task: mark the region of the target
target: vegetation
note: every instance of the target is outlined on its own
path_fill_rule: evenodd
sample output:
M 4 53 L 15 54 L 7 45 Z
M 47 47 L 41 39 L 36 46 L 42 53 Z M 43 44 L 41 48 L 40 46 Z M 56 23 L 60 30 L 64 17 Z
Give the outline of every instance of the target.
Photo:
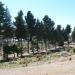
M 49 64 L 60 57 L 59 54 L 60 53 L 53 53 L 51 54 L 47 55 L 49 56 L 43 55 L 38 55 L 40 54 L 36 55 L 31 55 L 27 56 L 24 58 L 19 59 L 19 57 L 17 60 L 11 61 L 6 62 L 3 60 L 0 61 L 0 68 L 10 68 L 14 67 L 12 68 L 19 67 L 26 67 L 32 64 L 33 65 L 37 65 L 35 64 L 40 65 L 38 64 L 44 63 L 48 63 Z M 42 63 L 40 63 L 40 62 L 41 62 Z
M 50 52 L 49 51 L 51 46 L 55 47 L 56 49 L 56 46 L 64 47 L 64 42 L 67 42 L 69 48 L 69 43 L 70 43 L 69 39 L 70 39 L 71 28 L 70 24 L 67 24 L 65 28 L 61 28 L 63 27 L 61 25 L 57 25 L 57 27 L 55 27 L 55 22 L 47 15 L 44 16 L 40 22 L 40 20 L 35 18 L 31 11 L 28 11 L 26 15 L 24 15 L 22 10 L 19 11 L 17 17 L 16 15 L 15 20 L 12 24 L 11 16 L 7 7 L 4 7 L 4 5 L 1 1 L 0 3 L 0 35 L 4 36 L 3 37 L 3 42 L 2 40 L 3 46 L 3 56 L 4 60 L 8 60 L 9 59 L 9 55 L 12 54 L 14 55 L 13 59 L 17 58 L 15 57 L 19 58 L 24 56 L 22 55 L 26 52 L 23 51 L 27 51 L 27 53 L 31 55 L 31 54 L 35 56 L 37 54 L 41 54 L 43 55 L 43 53 L 46 54 L 52 53 Z M 17 44 L 15 43 L 10 44 L 9 39 L 12 39 L 10 40 L 14 39 L 15 37 L 15 41 L 18 40 Z M 75 39 L 75 27 L 72 33 L 72 40 L 74 41 Z M 42 58 L 41 56 L 40 58 L 41 55 L 40 56 L 38 55 L 36 57 L 39 62 Z M 24 42 L 24 44 L 23 45 L 23 41 L 27 43 L 27 47 Z M 28 61 L 26 58 L 24 61 L 27 60 L 27 64 L 29 62 L 31 61 Z M 42 47 L 44 51 L 45 49 L 45 52 L 42 51 Z M 74 51 L 75 53 L 75 48 Z M 43 46 L 44 44 L 44 48 Z M 16 55 L 17 53 L 17 57 Z M 25 61 L 24 63 L 26 63 Z
M 72 41 L 74 41 L 75 43 L 75 27 L 72 33 Z

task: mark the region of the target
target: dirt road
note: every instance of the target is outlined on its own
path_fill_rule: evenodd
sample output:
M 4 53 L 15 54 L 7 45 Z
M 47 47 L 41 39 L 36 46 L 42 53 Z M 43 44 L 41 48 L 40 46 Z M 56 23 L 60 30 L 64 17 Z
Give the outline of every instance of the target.
M 19 68 L 5 69 L 0 69 L 0 75 L 75 75 L 75 60 L 71 60 L 71 61 L 68 60 L 63 62 L 58 61 L 50 64 L 43 64 L 38 66 L 24 67 Z

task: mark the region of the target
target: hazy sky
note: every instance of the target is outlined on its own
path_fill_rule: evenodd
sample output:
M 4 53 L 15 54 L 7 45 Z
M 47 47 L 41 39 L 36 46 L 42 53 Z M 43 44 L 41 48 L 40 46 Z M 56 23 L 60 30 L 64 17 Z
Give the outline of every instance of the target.
M 41 20 L 44 16 L 45 15 L 49 15 L 50 19 L 51 17 L 53 21 L 54 20 L 56 25 L 59 24 L 63 25 L 61 26 L 64 27 L 68 24 L 71 24 L 72 28 L 75 27 L 75 0 L 0 0 L 1 1 L 9 8 L 12 18 L 13 20 L 16 15 L 17 15 L 18 11 L 22 9 L 24 13 L 25 16 L 28 10 L 29 10 L 33 13 L 35 18 L 39 18 Z

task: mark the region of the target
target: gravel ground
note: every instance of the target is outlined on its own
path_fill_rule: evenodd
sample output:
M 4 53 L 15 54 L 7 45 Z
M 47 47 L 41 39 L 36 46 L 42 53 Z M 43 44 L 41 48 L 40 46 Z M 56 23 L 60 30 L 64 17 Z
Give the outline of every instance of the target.
M 71 61 L 66 59 L 65 61 L 59 61 L 61 60 L 57 61 L 53 62 L 55 63 L 47 64 L 48 63 L 40 65 L 36 66 L 38 65 L 33 66 L 23 67 L 18 68 L 14 68 L 8 69 L 10 68 L 0 69 L 0 75 L 75 75 L 75 55 L 71 56 L 72 60 Z M 63 57 L 63 59 L 64 59 L 64 58 Z

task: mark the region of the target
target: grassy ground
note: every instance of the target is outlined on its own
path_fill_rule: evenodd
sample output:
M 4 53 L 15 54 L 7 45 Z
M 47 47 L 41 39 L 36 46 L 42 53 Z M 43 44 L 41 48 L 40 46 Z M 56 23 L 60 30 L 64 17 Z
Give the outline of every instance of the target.
M 5 62 L 6 61 L 0 60 L 0 68 L 10 68 L 21 67 L 25 67 L 33 65 L 38 65 L 44 63 L 48 63 L 49 64 L 53 62 L 58 61 L 62 56 L 59 54 L 62 52 L 58 52 L 54 53 L 42 54 L 37 54 L 35 55 L 31 54 L 26 56 L 23 58 L 18 58 L 14 60 Z M 73 55 L 75 50 L 74 48 L 70 48 L 68 49 L 67 47 L 66 51 L 71 55 Z
M 32 64 L 35 64 L 36 62 L 37 65 L 43 63 L 49 63 L 53 62 L 53 61 L 58 59 L 60 57 L 59 53 L 53 53 L 46 55 L 47 54 L 43 55 L 38 54 L 36 55 L 28 56 L 23 58 L 19 58 L 15 60 L 6 62 L 1 60 L 0 63 L 0 68 L 11 68 L 14 67 L 12 68 L 19 67 L 24 67 L 28 66 Z

